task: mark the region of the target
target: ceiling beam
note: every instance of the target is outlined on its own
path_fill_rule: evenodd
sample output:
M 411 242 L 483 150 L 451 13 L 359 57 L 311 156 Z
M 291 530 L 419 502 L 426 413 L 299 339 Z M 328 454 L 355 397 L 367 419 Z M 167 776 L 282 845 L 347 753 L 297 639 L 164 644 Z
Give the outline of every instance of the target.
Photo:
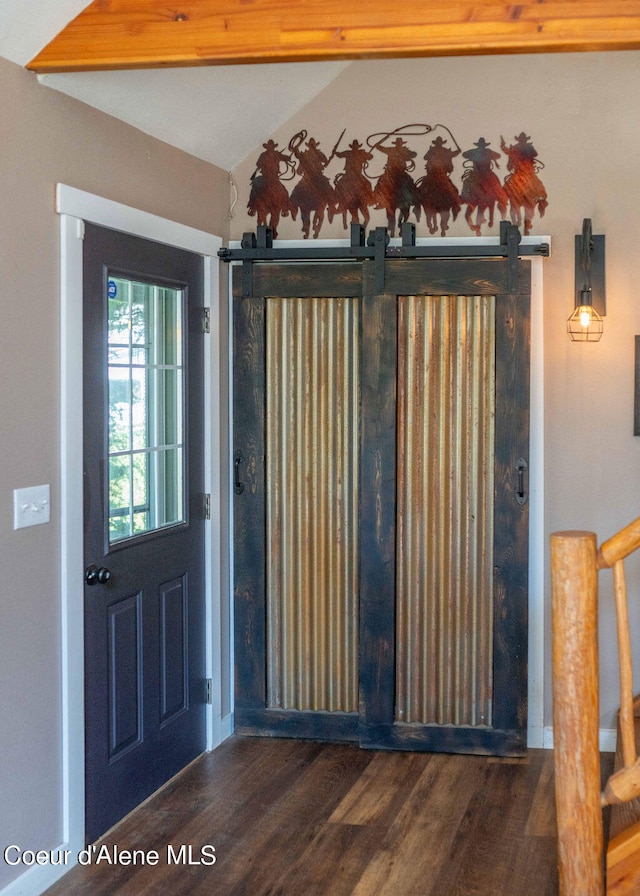
M 474 3 L 457 0 L 408 0 L 403 6 L 392 0 L 173 0 L 170 6 L 159 0 L 95 0 L 28 64 L 28 68 L 40 73 L 51 72 L 287 61 L 482 54 L 633 49 L 640 48 L 640 0 L 538 0 L 516 4 L 482 0 Z

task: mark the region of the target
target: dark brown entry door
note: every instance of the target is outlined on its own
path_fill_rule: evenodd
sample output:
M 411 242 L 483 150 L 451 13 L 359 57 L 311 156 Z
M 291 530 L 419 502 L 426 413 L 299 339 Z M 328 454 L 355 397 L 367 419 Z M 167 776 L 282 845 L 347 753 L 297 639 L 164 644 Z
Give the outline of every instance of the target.
M 520 262 L 517 292 L 508 292 L 505 261 L 387 261 L 384 295 L 375 292 L 373 264 L 262 266 L 254 268 L 254 298 L 243 298 L 241 277 L 236 282 L 234 306 L 234 443 L 236 462 L 235 520 L 236 728 L 244 732 L 361 740 L 362 746 L 515 754 L 526 746 L 528 504 L 527 489 L 529 370 L 529 270 Z
M 84 472 L 86 837 L 91 843 L 195 757 L 205 748 L 203 433 L 203 262 L 196 255 L 87 224 L 84 242 Z

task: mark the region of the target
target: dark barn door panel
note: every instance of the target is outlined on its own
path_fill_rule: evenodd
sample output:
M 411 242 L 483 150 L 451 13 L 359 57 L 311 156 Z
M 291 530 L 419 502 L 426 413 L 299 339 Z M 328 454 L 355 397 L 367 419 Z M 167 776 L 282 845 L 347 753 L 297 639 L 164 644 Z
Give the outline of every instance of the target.
M 354 395 L 353 365 L 358 346 L 358 306 L 361 287 L 360 265 L 254 265 L 253 297 L 244 299 L 241 271 L 234 271 L 234 365 L 235 593 L 234 597 L 236 675 L 234 724 L 238 732 L 348 740 L 358 739 L 357 664 L 357 484 L 353 482 L 357 451 L 357 399 Z
M 452 262 L 387 263 L 384 295 L 366 297 L 363 330 L 361 497 L 360 667 L 361 743 L 366 746 L 514 755 L 526 750 L 527 712 L 528 504 L 524 490 L 528 479 L 518 469 L 529 454 L 529 266 L 519 262 L 518 294 L 507 293 L 507 266 L 504 262 L 467 260 Z

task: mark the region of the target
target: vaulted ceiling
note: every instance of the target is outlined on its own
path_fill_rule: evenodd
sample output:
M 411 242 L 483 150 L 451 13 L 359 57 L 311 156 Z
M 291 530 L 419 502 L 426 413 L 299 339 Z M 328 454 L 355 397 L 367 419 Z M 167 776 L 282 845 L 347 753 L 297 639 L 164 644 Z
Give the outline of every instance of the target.
M 332 80 L 352 60 L 383 57 L 633 49 L 640 48 L 640 0 L 540 0 L 512 5 L 489 0 L 411 0 L 402 6 L 389 0 L 176 0 L 170 5 L 154 0 L 3 0 L 3 20 L 0 26 L 0 54 L 38 73 L 43 83 L 93 105 L 195 155 L 229 170 Z

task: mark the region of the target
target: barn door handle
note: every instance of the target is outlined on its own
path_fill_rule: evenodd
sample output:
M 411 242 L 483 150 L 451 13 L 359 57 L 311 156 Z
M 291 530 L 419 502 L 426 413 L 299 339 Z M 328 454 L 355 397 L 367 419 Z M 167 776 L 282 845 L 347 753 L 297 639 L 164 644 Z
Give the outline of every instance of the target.
M 234 454 L 234 492 L 239 495 L 243 493 L 245 488 L 244 484 L 240 479 L 240 465 L 244 462 L 245 458 L 243 452 L 238 449 Z
M 528 494 L 525 490 L 525 474 L 528 469 L 527 461 L 523 458 L 519 458 L 516 464 L 516 468 L 518 475 L 518 487 L 516 493 L 516 500 L 519 505 L 524 505 L 528 498 Z

